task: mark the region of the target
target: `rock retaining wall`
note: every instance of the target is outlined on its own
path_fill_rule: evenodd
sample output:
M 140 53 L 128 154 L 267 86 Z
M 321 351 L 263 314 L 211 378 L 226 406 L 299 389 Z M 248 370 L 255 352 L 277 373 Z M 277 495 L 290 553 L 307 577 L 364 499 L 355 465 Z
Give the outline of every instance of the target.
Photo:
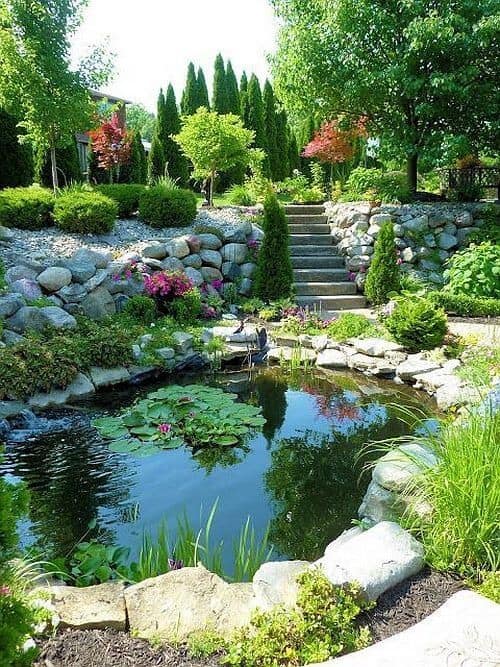
M 393 223 L 402 270 L 416 273 L 416 275 L 438 284 L 442 283 L 442 271 L 444 262 L 465 243 L 467 238 L 473 230 L 484 224 L 482 216 L 487 205 L 479 203 L 463 204 L 440 203 L 372 206 L 369 202 L 347 203 L 339 203 L 327 202 L 326 209 L 333 237 L 345 258 L 346 267 L 359 287 L 363 286 L 365 273 L 370 265 L 374 249 L 374 244 L 383 223 L 389 221 Z

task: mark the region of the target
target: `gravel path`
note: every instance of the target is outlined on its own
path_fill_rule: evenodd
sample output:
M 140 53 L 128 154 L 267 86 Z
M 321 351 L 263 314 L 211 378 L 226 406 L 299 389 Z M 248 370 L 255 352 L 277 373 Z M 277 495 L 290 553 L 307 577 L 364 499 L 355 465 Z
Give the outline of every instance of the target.
M 16 235 L 13 241 L 0 243 L 0 256 L 7 267 L 17 264 L 20 259 L 32 259 L 38 261 L 60 257 L 70 257 L 78 248 L 87 247 L 99 252 L 139 252 L 152 241 L 168 240 L 174 237 L 194 233 L 197 225 L 210 225 L 226 231 L 236 227 L 244 221 L 245 210 L 225 208 L 223 209 L 200 210 L 193 224 L 187 227 L 155 229 L 136 219 L 118 220 L 112 233 L 103 235 L 85 235 L 65 233 L 55 227 L 35 231 L 16 229 Z

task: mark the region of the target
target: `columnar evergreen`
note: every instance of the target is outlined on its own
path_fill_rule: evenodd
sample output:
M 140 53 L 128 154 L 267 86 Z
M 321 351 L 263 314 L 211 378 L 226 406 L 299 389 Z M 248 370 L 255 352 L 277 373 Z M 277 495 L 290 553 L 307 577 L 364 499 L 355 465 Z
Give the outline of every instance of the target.
M 16 119 L 5 111 L 0 108 L 0 157 L 0 188 L 9 187 L 25 186 L 30 184 L 33 178 L 33 164 L 31 150 L 26 144 L 19 144 L 19 138 L 20 132 L 18 128 Z
M 165 97 L 161 89 L 157 104 L 157 118 L 149 155 L 148 166 L 148 179 L 150 183 L 156 180 L 156 179 L 165 175 L 165 148 L 162 139 L 166 132 L 165 101 Z
M 276 153 L 277 157 L 276 162 L 276 172 L 275 177 L 277 181 L 281 181 L 291 173 L 289 158 L 289 144 L 290 140 L 287 122 L 287 117 L 285 111 L 281 110 L 276 115 Z
M 248 119 L 248 79 L 245 71 L 243 71 L 240 82 L 240 115 L 246 127 L 248 127 L 247 123 Z
M 209 94 L 204 73 L 200 66 L 197 73 L 197 104 L 198 108 L 203 106 L 210 110 Z
M 395 238 L 393 226 L 392 222 L 384 222 L 375 241 L 374 252 L 371 264 L 368 271 L 364 288 L 365 294 L 370 303 L 374 305 L 381 305 L 388 301 L 390 293 L 400 291 L 401 272 L 397 260 L 397 248 L 395 244 Z
M 165 98 L 164 112 L 162 120 L 161 133 L 160 137 L 164 148 L 165 162 L 168 173 L 172 178 L 178 181 L 180 185 L 186 185 L 189 178 L 188 167 L 186 159 L 182 153 L 179 146 L 171 137 L 179 133 L 181 128 L 181 124 L 174 91 L 173 86 L 169 84 Z
M 230 60 L 228 60 L 226 70 L 226 80 L 227 102 L 227 111 L 236 115 L 240 115 L 240 97 L 238 83 Z
M 213 94 L 212 107 L 214 111 L 218 112 L 220 114 L 225 114 L 229 112 L 228 105 L 228 96 L 225 65 L 221 54 L 217 54 L 214 65 Z
M 195 113 L 199 105 L 198 103 L 199 99 L 198 83 L 195 71 L 194 63 L 190 62 L 188 68 L 186 82 L 181 101 L 181 111 L 182 115 L 191 115 Z
M 119 179 L 121 183 L 146 183 L 147 177 L 147 166 L 145 153 L 140 133 L 137 131 L 132 131 L 130 158 L 129 163 L 120 167 L 120 177 Z
M 248 118 L 244 121 L 246 126 L 250 129 L 254 131 L 255 135 L 254 145 L 258 148 L 260 148 L 267 152 L 268 147 L 266 139 L 266 134 L 264 120 L 264 113 L 262 96 L 259 81 L 253 73 L 248 84 Z M 263 170 L 265 175 L 270 176 L 270 170 L 267 156 L 263 163 Z
M 268 156 L 270 173 L 272 180 L 279 182 L 280 178 L 279 155 L 277 145 L 277 116 L 275 99 L 273 89 L 269 81 L 266 79 L 263 91 L 263 104 L 264 122 L 267 145 L 267 152 Z

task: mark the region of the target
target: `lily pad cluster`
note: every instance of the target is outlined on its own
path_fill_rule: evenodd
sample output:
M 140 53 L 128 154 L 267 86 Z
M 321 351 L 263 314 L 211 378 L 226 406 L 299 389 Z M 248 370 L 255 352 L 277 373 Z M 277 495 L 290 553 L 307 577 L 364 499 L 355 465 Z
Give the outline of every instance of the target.
M 94 420 L 93 425 L 99 432 L 102 437 L 110 441 L 109 446 L 110 450 L 120 453 L 129 453 L 139 456 L 147 456 L 166 449 L 176 449 L 184 445 L 195 448 L 216 447 L 228 447 L 239 444 L 244 436 L 253 428 L 261 426 L 266 422 L 261 413 L 261 408 L 237 402 L 235 395 L 227 393 L 220 389 L 201 385 L 174 385 L 159 389 L 133 405 L 118 416 L 104 417 Z

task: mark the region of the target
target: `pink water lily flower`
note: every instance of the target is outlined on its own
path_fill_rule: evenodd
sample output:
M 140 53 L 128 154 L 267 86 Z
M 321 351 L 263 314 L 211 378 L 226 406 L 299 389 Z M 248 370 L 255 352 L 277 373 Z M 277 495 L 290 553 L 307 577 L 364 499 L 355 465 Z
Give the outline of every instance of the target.
M 170 433 L 170 432 L 172 428 L 171 424 L 167 423 L 163 423 L 158 426 L 158 428 L 159 432 L 166 435 L 166 434 Z

